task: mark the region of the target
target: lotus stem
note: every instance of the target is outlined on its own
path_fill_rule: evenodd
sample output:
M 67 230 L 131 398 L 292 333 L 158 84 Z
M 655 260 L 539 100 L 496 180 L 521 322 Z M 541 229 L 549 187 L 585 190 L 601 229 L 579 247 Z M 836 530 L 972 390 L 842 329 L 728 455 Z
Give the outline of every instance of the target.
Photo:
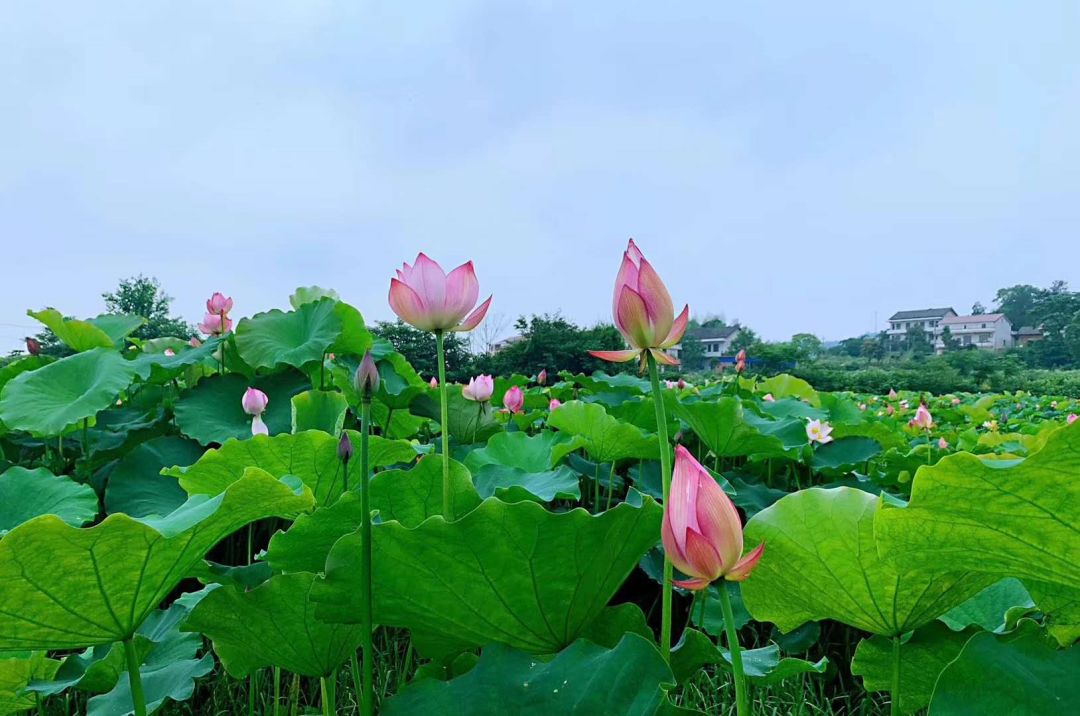
M 654 403 L 660 452 L 663 504 L 667 506 L 672 476 L 671 454 L 663 395 L 660 387 L 657 363 L 651 353 L 646 354 Z M 660 648 L 665 661 L 670 661 L 671 641 L 672 590 L 673 567 L 669 555 L 664 554 Z
M 280 696 L 281 674 L 281 668 L 276 665 L 273 669 L 273 687 L 274 699 L 273 712 L 274 716 L 279 716 L 280 712 Z
M 128 676 L 134 711 L 135 716 L 147 716 L 145 699 L 139 666 L 139 661 L 134 644 L 133 639 L 129 637 L 123 641 L 128 670 Z
M 335 669 L 329 676 L 320 678 L 321 703 L 324 716 L 336 716 L 335 694 L 337 673 Z
M 435 332 L 437 348 L 438 375 L 441 409 L 441 432 L 443 487 L 443 513 L 446 521 L 454 521 L 449 465 L 449 457 L 448 402 L 446 380 L 444 334 L 441 330 Z
M 360 477 L 362 550 L 363 548 L 362 571 L 362 581 L 364 590 L 362 607 L 363 651 L 363 672 L 361 713 L 365 716 L 371 716 L 373 712 L 374 691 L 373 686 L 373 633 L 372 545 L 372 530 L 368 472 L 369 468 L 369 441 L 371 418 L 371 395 L 366 391 L 362 399 L 361 414 Z M 444 482 L 444 499 L 448 482 Z M 446 406 L 444 397 L 443 409 L 445 414 Z
M 613 488 L 613 483 L 615 472 L 615 462 L 613 459 L 610 466 L 607 489 L 606 503 L 605 510 L 609 510 L 611 508 L 611 504 Z
M 731 658 L 736 694 L 736 709 L 737 716 L 750 716 L 747 687 L 742 658 L 733 612 L 728 591 L 724 582 L 720 582 L 718 588 L 724 618 L 727 643 Z
M 892 676 L 890 700 L 890 712 L 891 716 L 900 716 L 901 712 L 900 707 L 900 685 L 901 663 L 901 648 L 900 635 L 895 635 L 892 639 Z

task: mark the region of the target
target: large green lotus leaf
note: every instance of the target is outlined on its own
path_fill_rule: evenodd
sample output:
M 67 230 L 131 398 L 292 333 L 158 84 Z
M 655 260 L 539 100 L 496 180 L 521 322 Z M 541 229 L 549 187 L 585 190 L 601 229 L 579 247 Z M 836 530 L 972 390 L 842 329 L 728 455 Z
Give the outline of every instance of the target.
M 16 466 L 0 474 L 0 535 L 32 518 L 47 514 L 56 516 L 68 524 L 79 526 L 94 519 L 98 510 L 97 495 L 89 485 L 78 483 L 66 476 L 57 476 L 45 468 L 28 469 Z
M 0 394 L 0 419 L 9 429 L 24 430 L 39 436 L 57 436 L 67 428 L 113 404 L 119 395 L 133 380 L 135 373 L 133 365 L 113 349 L 97 348 L 73 355 L 33 371 L 22 373 L 6 384 Z
M 755 455 L 777 457 L 783 457 L 787 450 L 806 443 L 806 436 L 797 419 L 778 420 L 774 421 L 754 416 L 744 411 L 741 401 L 737 397 L 725 396 L 715 400 L 694 400 L 678 403 L 675 409 L 678 416 L 685 421 L 714 454 L 722 456 L 736 456 Z
M 222 338 L 209 338 L 195 349 L 182 341 L 177 341 L 182 344 L 174 349 L 174 355 L 166 355 L 163 348 L 159 351 L 141 353 L 132 361 L 140 378 L 158 384 L 165 383 L 183 374 L 189 367 L 201 364 L 206 361 L 212 359 L 222 344 Z
M 285 483 L 254 467 L 224 493 L 215 497 L 195 496 L 167 517 L 135 519 L 119 513 L 88 529 L 73 528 L 54 516 L 38 517 L 19 526 L 0 539 L 0 649 L 72 649 L 123 640 L 133 635 L 142 622 L 218 541 L 253 520 L 274 516 L 290 516 L 311 507 L 313 499 L 309 490 L 294 480 Z
M 214 667 L 213 655 L 207 654 L 200 659 L 186 659 L 153 664 L 140 669 L 145 705 L 148 713 L 154 712 L 168 700 L 182 702 L 192 697 L 196 680 L 210 673 Z M 129 716 L 134 713 L 133 702 L 130 691 L 130 683 L 125 673 L 111 692 L 90 699 L 88 703 L 87 716 Z
M 1046 615 L 1046 627 L 1049 633 L 1056 638 L 1061 645 L 1066 646 L 1080 639 L 1080 590 L 1056 584 L 1029 580 L 1026 585 L 1036 606 Z M 1026 607 L 1021 605 L 1011 613 L 1022 612 Z M 1006 619 L 1006 623 L 1010 622 L 1009 614 Z
M 132 314 L 107 313 L 88 320 L 88 322 L 101 330 L 112 340 L 114 344 L 118 344 L 125 338 L 142 326 L 147 323 L 147 319 L 141 316 Z
M 344 494 L 334 503 L 298 517 L 286 532 L 278 532 L 271 538 L 265 558 L 274 569 L 286 572 L 322 572 L 329 552 L 338 539 L 359 528 L 362 514 L 359 495 L 355 491 Z M 371 507 L 381 522 L 396 521 L 411 529 L 431 516 L 443 514 L 442 493 L 442 465 L 440 456 L 430 455 L 421 458 L 413 468 L 408 470 L 389 470 L 378 473 L 372 478 L 370 487 Z M 469 471 L 459 462 L 450 460 L 450 471 L 455 515 L 462 516 L 478 506 L 481 500 L 473 486 Z
M 478 469 L 474 475 L 475 488 L 482 498 L 497 496 L 505 501 L 536 500 L 550 502 L 556 499 L 580 500 L 580 484 L 578 474 L 567 466 L 560 466 L 553 470 L 530 472 L 518 468 L 495 464 L 489 464 Z
M 879 557 L 874 538 L 874 522 L 877 497 L 857 489 L 842 487 L 830 489 L 813 488 L 790 494 L 751 518 L 745 530 L 747 544 L 766 543 L 764 556 L 751 577 L 741 584 L 744 602 L 755 620 L 773 622 L 786 633 L 806 622 L 833 619 L 875 634 L 892 635 L 907 632 L 934 619 L 997 580 L 993 577 L 968 571 L 938 573 L 927 570 L 900 575 L 891 563 Z
M 776 399 L 792 397 L 804 400 L 813 407 L 820 407 L 821 403 L 817 391 L 805 380 L 786 374 L 780 374 L 757 383 L 756 391 L 763 394 L 771 393 Z
M 33 680 L 51 678 L 60 665 L 60 661 L 48 658 L 44 651 L 27 652 L 0 653 L 0 716 L 6 716 L 35 708 L 37 701 L 34 693 L 25 693 L 25 687 Z
M 289 298 L 290 305 L 295 309 L 299 309 L 302 305 L 319 301 L 327 297 L 337 302 L 340 298 L 337 292 L 332 289 L 325 289 L 315 285 L 307 287 L 298 287 Z
M 636 426 L 622 422 L 607 413 L 601 404 L 571 401 L 562 405 L 548 416 L 548 426 L 583 439 L 585 449 L 594 461 L 604 463 L 633 458 L 642 459 L 658 458 L 659 452 L 657 438 L 644 432 Z
M 341 393 L 334 391 L 309 390 L 292 397 L 292 432 L 296 433 L 308 430 L 320 430 L 337 436 L 342 430 L 349 404 Z
M 430 652 L 497 642 L 538 654 L 557 652 L 577 638 L 605 606 L 645 552 L 657 542 L 662 510 L 650 497 L 637 505 L 627 502 L 596 516 L 579 509 L 553 514 L 534 502 L 505 503 L 493 498 L 450 524 L 437 515 L 411 529 L 395 521 L 373 526 L 373 556 L 376 620 L 382 624 L 407 627 L 423 635 Z M 326 560 L 326 580 L 316 585 L 313 598 L 322 604 L 319 618 L 348 623 L 359 619 L 357 605 L 360 545 L 358 532 L 341 537 Z
M 929 704 L 936 680 L 946 665 L 958 655 L 966 642 L 972 637 L 973 631 L 953 632 L 943 624 L 932 622 L 914 632 L 909 640 L 901 644 L 900 658 L 899 706 L 901 714 L 910 714 L 924 708 Z M 894 663 L 892 638 L 881 636 L 873 636 L 859 641 L 851 666 L 852 675 L 862 676 L 864 688 L 871 692 L 891 692 Z
M 317 301 L 304 303 L 292 311 L 286 312 L 276 309 L 241 320 L 236 329 L 236 345 L 241 358 L 253 368 L 273 369 L 282 364 L 300 368 L 310 363 L 319 362 L 342 331 L 341 321 L 335 311 L 338 302 L 328 297 Z
M 315 619 L 315 605 L 309 598 L 315 575 L 309 572 L 275 576 L 248 592 L 229 586 L 215 590 L 200 602 L 186 622 L 184 629 L 200 632 L 212 640 L 215 651 L 230 675 L 241 678 L 264 666 L 280 667 L 290 672 L 312 677 L 327 677 L 354 652 L 362 641 L 362 627 L 327 624 Z
M 252 436 L 251 429 L 252 417 L 244 412 L 241 401 L 248 386 L 262 390 L 268 397 L 269 403 L 262 417 L 271 435 L 291 432 L 292 416 L 291 397 L 310 388 L 310 381 L 304 375 L 291 371 L 258 378 L 250 381 L 239 373 L 207 378 L 182 394 L 174 409 L 176 424 L 184 434 L 204 445 L 223 443 L 230 438 L 244 439 Z
M 1008 714 L 1012 716 L 1039 716 L 1080 713 L 1080 690 L 1076 687 L 1080 680 L 1080 648 L 1056 650 L 1032 621 L 1024 620 L 1014 632 L 1000 636 L 983 632 L 972 637 L 957 657 L 941 673 L 935 686 L 928 714 L 932 716 L 986 716 L 990 714 Z
M 91 350 L 95 348 L 114 348 L 115 340 L 108 333 L 101 328 L 88 321 L 73 319 L 65 319 L 60 312 L 51 308 L 36 312 L 27 310 L 27 315 L 39 321 L 48 327 L 60 341 L 76 352 L 81 352 Z
M 1029 592 L 1019 580 L 1012 578 L 1006 578 L 987 587 L 964 602 L 954 607 L 939 617 L 942 622 L 955 631 L 961 631 L 970 626 L 977 626 L 987 631 L 1003 631 L 1006 624 L 1006 613 L 1011 609 L 1017 607 L 1027 608 L 1034 606 Z
M 318 505 L 330 504 L 340 496 L 345 486 L 343 464 L 337 453 L 339 437 L 316 429 L 298 433 L 269 436 L 255 436 L 246 440 L 229 440 L 219 448 L 207 450 L 193 465 L 164 469 L 163 474 L 178 478 L 180 486 L 189 494 L 217 495 L 243 476 L 245 469 L 251 466 L 260 468 L 277 477 L 293 474 L 313 491 Z M 403 440 L 389 440 L 376 436 L 369 436 L 369 464 L 371 468 L 411 462 L 417 454 L 411 443 Z M 354 446 L 354 459 L 349 462 L 348 487 L 358 486 L 360 477 L 359 434 L 348 430 Z
M 161 516 L 169 514 L 183 504 L 188 496 L 174 477 L 160 475 L 163 468 L 175 466 L 187 466 L 198 460 L 205 450 L 197 442 L 178 436 L 163 436 L 140 444 L 121 458 L 109 475 L 105 493 L 105 504 L 108 514 L 122 512 L 133 517 Z
M 2 389 L 7 383 L 18 375 L 25 372 L 36 370 L 55 361 L 55 359 L 49 356 L 40 355 L 38 356 L 27 356 L 13 361 L 1 367 L 0 368 L 0 389 Z
M 811 673 L 820 674 L 825 673 L 829 661 L 824 656 L 815 663 L 801 659 L 781 656 L 779 647 L 773 644 L 764 647 L 742 650 L 744 673 L 752 683 L 764 685 L 776 683 L 792 677 Z M 693 629 L 686 629 L 671 654 L 671 667 L 677 679 L 681 683 L 691 678 L 706 664 L 718 665 L 728 671 L 732 670 L 730 651 L 717 647 L 712 639 L 701 632 Z
M 497 644 L 485 647 L 477 665 L 465 674 L 447 682 L 430 679 L 420 680 L 386 702 L 382 711 L 385 716 L 397 716 L 452 713 L 462 716 L 502 716 L 509 713 L 525 716 L 547 716 L 551 714 L 588 714 L 592 716 L 650 716 L 661 712 L 667 702 L 666 691 L 675 686 L 672 674 L 659 652 L 649 641 L 635 634 L 627 634 L 614 649 L 609 650 L 585 640 L 576 641 L 548 662 L 541 662 L 534 656 Z
M 503 430 L 502 425 L 495 420 L 492 407 L 488 405 L 483 405 L 465 398 L 457 386 L 451 384 L 448 388 L 448 432 L 455 441 L 462 444 L 482 443 Z M 412 399 L 408 409 L 413 413 L 439 422 L 441 411 L 438 391 L 431 390 Z
M 985 460 L 965 452 L 945 457 L 933 466 L 921 468 L 915 478 L 910 502 L 903 508 L 884 503 L 875 525 L 883 552 L 903 570 L 971 570 L 1053 583 L 1080 591 L 1080 483 L 1080 422 L 1052 433 L 1043 449 L 1023 460 Z
M 584 441 L 579 437 L 570 437 L 565 434 L 547 431 L 531 436 L 524 432 L 502 433 L 492 436 L 484 447 L 476 449 L 469 453 L 465 460 L 466 466 L 474 472 L 487 465 L 499 465 L 516 468 L 528 472 L 539 472 L 550 470 L 567 454 L 582 446 Z
M 839 471 L 846 472 L 863 465 L 881 452 L 881 445 L 876 441 L 869 438 L 852 436 L 838 439 L 817 448 L 814 452 L 812 463 L 812 468 L 817 471 Z

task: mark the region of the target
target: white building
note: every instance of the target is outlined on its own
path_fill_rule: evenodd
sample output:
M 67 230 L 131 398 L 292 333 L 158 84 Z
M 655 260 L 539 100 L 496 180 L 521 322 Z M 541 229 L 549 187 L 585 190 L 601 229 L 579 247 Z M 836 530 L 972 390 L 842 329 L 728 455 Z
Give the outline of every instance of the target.
M 714 368 L 720 357 L 734 353 L 732 349 L 732 344 L 740 333 L 740 325 L 736 325 L 719 328 L 697 328 L 688 330 L 684 336 L 682 342 L 667 351 L 672 357 L 679 359 L 683 343 L 690 341 L 696 341 L 703 344 L 706 368 Z
M 1001 350 L 1013 345 L 1013 327 L 1003 313 L 945 317 L 942 321 L 935 337 L 935 348 L 939 353 L 944 351 L 943 332 L 946 326 L 959 347 L 964 348 L 971 346 L 987 350 Z
M 904 342 L 910 329 L 917 326 L 921 328 L 929 338 L 933 338 L 939 334 L 942 321 L 948 318 L 957 316 L 955 309 L 950 308 L 934 308 L 900 311 L 892 315 L 889 319 L 889 327 L 886 332 L 890 340 L 895 343 L 900 343 Z

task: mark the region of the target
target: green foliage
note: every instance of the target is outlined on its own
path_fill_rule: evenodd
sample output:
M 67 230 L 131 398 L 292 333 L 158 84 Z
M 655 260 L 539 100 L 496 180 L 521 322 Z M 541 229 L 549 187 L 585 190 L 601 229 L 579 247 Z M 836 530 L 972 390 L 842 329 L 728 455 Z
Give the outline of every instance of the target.
M 427 379 L 437 375 L 437 354 L 436 341 L 433 334 L 418 330 L 399 320 L 395 322 L 378 321 L 373 330 L 373 334 L 388 341 L 406 360 L 416 371 Z M 466 382 L 472 371 L 472 357 L 469 352 L 467 340 L 456 333 L 447 333 L 444 338 L 444 347 L 446 358 L 446 368 L 448 379 L 452 381 Z
M 565 370 L 575 373 L 591 373 L 597 370 L 612 370 L 619 366 L 591 357 L 588 350 L 619 350 L 625 348 L 624 339 L 612 325 L 603 324 L 585 330 L 558 314 L 545 314 L 519 318 L 514 327 L 520 339 L 493 354 L 476 356 L 474 372 L 507 375 L 515 374 L 534 375 L 544 368 L 550 372 Z
M 131 333 L 132 338 L 147 340 L 164 337 L 174 337 L 186 340 L 195 335 L 193 328 L 183 320 L 169 316 L 172 298 L 165 293 L 157 279 L 153 277 L 148 277 L 141 275 L 122 279 L 116 290 L 102 294 L 108 314 L 124 314 L 143 318 L 144 322 Z

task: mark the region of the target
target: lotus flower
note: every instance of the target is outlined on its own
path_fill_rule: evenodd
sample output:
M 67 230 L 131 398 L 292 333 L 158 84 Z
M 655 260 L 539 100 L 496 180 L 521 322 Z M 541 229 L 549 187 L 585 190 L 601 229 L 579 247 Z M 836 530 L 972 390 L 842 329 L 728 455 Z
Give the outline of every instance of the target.
M 957 406 L 961 404 L 961 399 L 957 398 L 953 398 L 951 402 L 952 406 Z
M 229 332 L 232 327 L 232 320 L 226 316 L 220 314 L 206 313 L 202 322 L 197 326 L 199 331 L 209 336 L 219 336 Z
M 562 405 L 561 401 L 555 398 L 552 398 L 549 403 L 548 407 L 549 411 L 554 411 Z
M 208 313 L 220 315 L 229 313 L 233 307 L 233 298 L 226 298 L 221 292 L 215 292 L 206 303 L 206 308 Z
M 203 342 L 196 337 L 192 337 L 189 341 L 189 345 L 193 348 L 200 348 Z
M 391 279 L 389 294 L 389 305 L 403 321 L 423 331 L 439 333 L 448 331 L 465 332 L 473 330 L 483 319 L 490 306 L 491 300 L 490 296 L 480 305 L 476 306 L 479 290 L 479 286 L 471 260 L 460 266 L 447 275 L 438 264 L 421 252 L 412 266 L 405 262 L 396 277 Z
M 944 437 L 940 437 L 938 443 L 938 448 L 941 450 L 946 450 L 948 447 L 948 443 Z
M 736 373 L 741 373 L 745 371 L 747 356 L 745 349 L 740 349 L 736 355 L 735 360 L 735 367 Z
M 176 355 L 175 351 L 171 348 L 167 348 L 163 351 L 163 355 L 166 357 L 173 357 Z
M 503 406 L 511 413 L 521 413 L 524 402 L 524 395 L 519 386 L 513 386 L 505 392 L 503 398 Z
M 358 392 L 362 395 L 370 395 L 378 391 L 381 382 L 379 371 L 370 351 L 366 351 L 360 363 L 355 374 L 355 384 Z
M 891 416 L 895 413 L 895 409 L 891 404 L 887 406 L 886 411 L 887 415 Z
M 771 393 L 767 393 L 761 398 L 765 402 L 775 402 L 775 398 Z
M 895 390 L 891 388 L 887 396 L 890 399 L 896 399 L 898 396 Z
M 251 429 L 253 435 L 268 435 L 268 429 L 261 417 L 267 406 L 269 401 L 267 395 L 262 391 L 253 387 L 249 387 L 246 391 L 241 401 L 244 412 L 253 417 Z
M 482 403 L 487 402 L 491 398 L 494 388 L 494 383 L 492 375 L 480 375 L 474 378 L 470 378 L 469 382 L 462 390 L 462 394 L 466 399 Z
M 674 316 L 671 297 L 662 280 L 631 239 L 625 252 L 615 283 L 613 302 L 613 316 L 615 325 L 631 348 L 627 350 L 603 351 L 588 351 L 595 357 L 612 362 L 627 362 L 637 358 L 644 362 L 646 354 L 651 354 L 656 361 L 669 365 L 677 365 L 678 361 L 663 351 L 679 343 L 686 329 L 689 318 L 689 308 L 685 305 L 678 317 Z
M 680 377 L 677 382 L 676 386 L 679 390 L 683 390 L 687 387 L 687 383 L 684 379 Z
M 1055 401 L 1051 401 L 1050 406 L 1050 408 L 1056 410 L 1058 406 L 1056 399 Z
M 435 389 L 437 389 L 439 384 L 437 378 L 433 376 L 430 380 L 429 383 L 430 388 Z
M 815 419 L 807 421 L 806 432 L 810 444 L 816 442 L 820 444 L 825 444 L 833 441 L 831 435 L 833 427 L 826 422 Z
M 546 385 L 547 379 L 547 373 L 546 369 L 542 369 L 537 376 L 537 383 L 542 386 Z
M 712 477 L 683 446 L 677 444 L 669 501 L 664 507 L 661 535 L 665 551 L 674 566 L 691 579 L 673 581 L 677 586 L 692 590 L 701 590 L 722 577 L 730 581 L 742 581 L 749 577 L 764 553 L 764 542 L 743 557 L 743 532 L 741 520 L 735 506 Z
M 1070 413 L 1067 417 L 1066 421 L 1068 426 L 1077 421 L 1078 415 L 1074 413 Z
M 864 403 L 860 403 L 858 407 L 860 411 L 866 411 L 868 406 Z
M 916 410 L 915 417 L 911 420 L 910 424 L 915 427 L 927 430 L 931 429 L 933 422 L 932 416 L 925 403 L 920 403 L 919 407 Z

